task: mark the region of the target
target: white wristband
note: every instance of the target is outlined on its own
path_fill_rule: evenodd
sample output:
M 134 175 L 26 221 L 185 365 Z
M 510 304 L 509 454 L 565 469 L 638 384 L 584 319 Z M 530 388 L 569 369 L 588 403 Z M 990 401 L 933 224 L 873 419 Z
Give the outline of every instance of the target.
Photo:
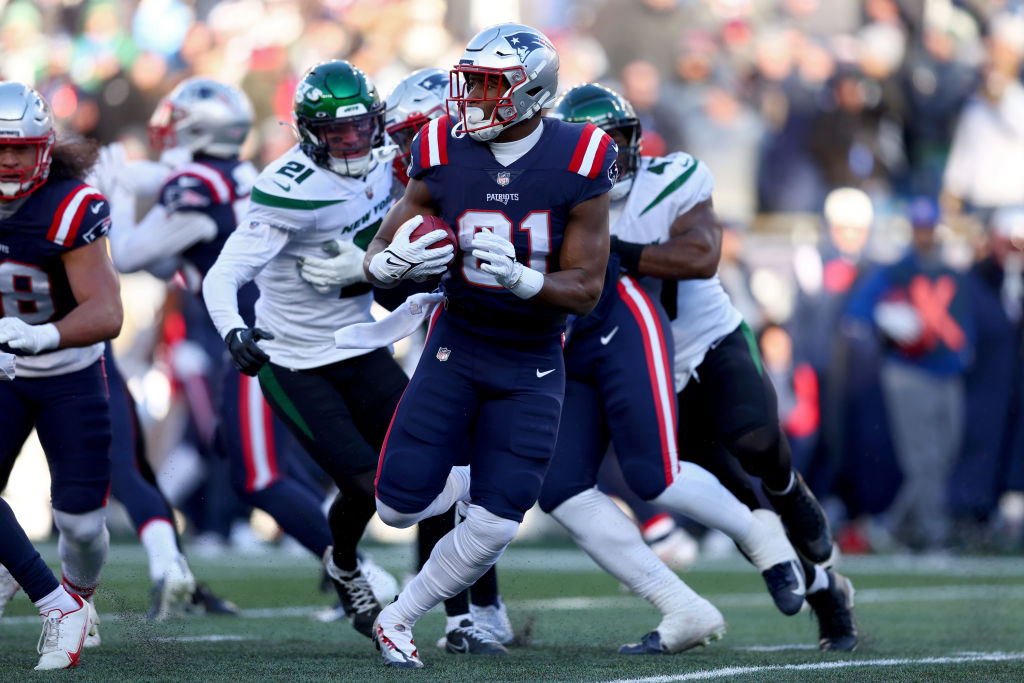
M 47 351 L 55 349 L 59 346 L 60 340 L 60 333 L 53 323 L 46 324 L 37 326 L 38 331 L 42 340 L 40 351 Z
M 517 296 L 523 299 L 527 299 L 531 298 L 540 292 L 544 284 L 544 274 L 531 268 L 524 266 L 518 280 L 509 287 L 509 290 Z

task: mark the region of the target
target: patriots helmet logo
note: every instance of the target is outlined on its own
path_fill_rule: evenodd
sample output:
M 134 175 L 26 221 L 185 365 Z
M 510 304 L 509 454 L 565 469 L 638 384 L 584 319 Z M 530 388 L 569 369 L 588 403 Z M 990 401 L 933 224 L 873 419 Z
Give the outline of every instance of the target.
M 535 34 L 527 32 L 517 32 L 503 37 L 516 52 L 521 63 L 525 63 L 526 59 L 534 50 L 546 47 L 553 50 L 553 47 L 545 43 L 541 37 Z
M 446 74 L 436 73 L 431 73 L 421 80 L 417 85 L 429 91 L 437 90 L 448 87 L 449 83 L 449 78 Z

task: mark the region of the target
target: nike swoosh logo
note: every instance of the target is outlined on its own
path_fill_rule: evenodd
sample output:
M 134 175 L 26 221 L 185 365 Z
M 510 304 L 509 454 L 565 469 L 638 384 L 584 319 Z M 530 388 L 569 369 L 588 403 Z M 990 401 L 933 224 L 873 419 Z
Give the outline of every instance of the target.
M 95 214 L 98 214 L 102 208 L 104 203 L 102 200 L 91 207 L 91 212 Z
M 290 183 L 286 185 L 281 183 L 276 180 L 273 180 L 274 184 L 275 184 L 283 190 L 286 191 L 290 191 L 291 187 Z
M 609 334 L 601 336 L 600 341 L 602 345 L 607 345 L 612 339 L 616 334 L 620 327 L 616 326 Z
M 448 645 L 449 649 L 457 652 L 466 653 L 469 651 L 469 645 L 466 639 L 462 639 L 461 644 L 457 645 L 449 641 Z
M 547 370 L 545 371 L 541 371 L 540 369 L 536 369 L 536 374 L 537 378 L 542 378 L 554 372 L 556 370 L 554 369 Z

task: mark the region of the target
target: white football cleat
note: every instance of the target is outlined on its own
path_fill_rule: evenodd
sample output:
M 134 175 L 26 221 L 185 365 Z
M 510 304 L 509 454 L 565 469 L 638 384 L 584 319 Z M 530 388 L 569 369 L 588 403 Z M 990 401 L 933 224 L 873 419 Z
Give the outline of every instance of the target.
M 57 609 L 52 610 L 43 616 L 44 620 L 43 629 L 37 647 L 40 658 L 35 670 L 48 670 L 69 668 L 77 665 L 89 625 L 89 610 L 85 601 L 79 595 L 71 594 L 72 599 L 79 603 L 79 608 L 66 614 Z
M 515 634 L 505 606 L 499 596 L 497 605 L 485 606 L 470 605 L 470 613 L 475 626 L 488 632 L 498 642 L 503 645 L 510 645 L 515 639 Z
M 91 600 L 86 600 L 86 606 L 89 612 L 86 636 L 83 642 L 83 647 L 87 648 L 98 647 L 101 643 L 101 638 L 98 629 L 100 622 L 98 612 Z
M 423 668 L 424 664 L 419 657 L 412 635 L 412 627 L 387 616 L 388 608 L 384 608 L 374 621 L 373 628 L 373 640 L 376 647 L 380 650 L 384 665 L 410 669 Z
M 619 648 L 619 654 L 672 654 L 685 651 L 699 645 L 704 646 L 723 637 L 726 631 L 726 624 L 724 618 L 718 609 L 708 601 L 698 596 L 696 600 L 689 602 L 685 609 L 676 611 L 665 615 L 656 630 L 645 635 L 639 643 L 625 645 Z
M 196 582 L 183 555 L 179 555 L 170 565 L 162 578 L 154 584 L 151 594 L 151 605 L 146 615 L 147 619 L 159 621 L 184 615 L 187 607 L 191 605 L 192 597 L 196 590 Z
M 400 591 L 398 583 L 394 576 L 378 565 L 370 558 L 364 555 L 359 558 L 359 568 L 378 602 L 383 605 L 390 603 Z
M 12 599 L 20 587 L 7 568 L 0 563 L 0 615 L 1 617 L 8 602 Z

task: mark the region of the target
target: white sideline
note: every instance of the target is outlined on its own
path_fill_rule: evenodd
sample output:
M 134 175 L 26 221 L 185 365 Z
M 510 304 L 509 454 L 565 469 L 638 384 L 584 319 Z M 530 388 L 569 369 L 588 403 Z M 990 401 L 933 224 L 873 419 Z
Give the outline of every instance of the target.
M 941 657 L 861 660 L 848 660 L 829 662 L 815 662 L 800 664 L 730 667 L 718 668 L 668 676 L 661 676 L 633 679 L 617 679 L 606 683 L 668 683 L 676 681 L 708 680 L 771 672 L 829 670 L 859 667 L 881 667 L 940 664 L 963 664 L 981 662 L 1015 661 L 1024 660 L 1024 653 L 1013 653 L 994 652 L 990 653 L 966 653 L 955 656 Z

